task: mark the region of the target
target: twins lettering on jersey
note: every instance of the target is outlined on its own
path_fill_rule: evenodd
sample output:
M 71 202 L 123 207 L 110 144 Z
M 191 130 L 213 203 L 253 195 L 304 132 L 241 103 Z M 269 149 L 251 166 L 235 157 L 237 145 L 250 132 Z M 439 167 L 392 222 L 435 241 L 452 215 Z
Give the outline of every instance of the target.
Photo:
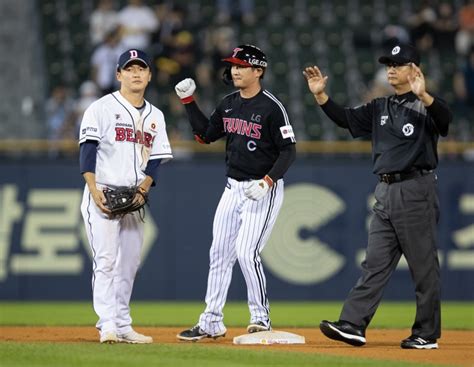
M 228 133 L 235 133 L 240 135 L 244 135 L 258 140 L 261 138 L 261 131 L 262 125 L 254 122 L 248 122 L 248 121 L 236 118 L 223 118 L 224 131 Z
M 144 145 L 148 148 L 150 148 L 153 142 L 154 138 L 150 133 L 139 131 L 141 130 L 134 131 L 134 129 L 130 128 L 119 127 L 115 127 L 115 131 L 116 133 L 115 137 L 115 141 L 124 141 L 136 143 Z

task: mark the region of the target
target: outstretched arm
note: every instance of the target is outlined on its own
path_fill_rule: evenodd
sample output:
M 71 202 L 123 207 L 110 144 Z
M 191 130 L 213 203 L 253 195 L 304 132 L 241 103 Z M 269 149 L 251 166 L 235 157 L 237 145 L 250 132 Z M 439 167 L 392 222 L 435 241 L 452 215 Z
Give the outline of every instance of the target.
M 345 113 L 344 108 L 335 103 L 325 92 L 328 76 L 323 76 L 321 72 L 317 66 L 306 67 L 303 73 L 308 83 L 308 86 L 316 101 L 321 107 L 328 117 L 338 125 L 343 128 L 348 128 L 349 126 L 347 118 Z

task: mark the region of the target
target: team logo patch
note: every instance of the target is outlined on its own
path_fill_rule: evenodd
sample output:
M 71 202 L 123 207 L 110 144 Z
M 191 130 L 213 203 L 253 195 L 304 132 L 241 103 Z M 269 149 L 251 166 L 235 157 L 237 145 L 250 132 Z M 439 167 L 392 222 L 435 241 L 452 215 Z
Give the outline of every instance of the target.
M 281 134 L 283 138 L 283 139 L 290 138 L 294 138 L 294 135 L 292 127 L 288 125 L 287 125 L 280 127 Z
M 399 46 L 395 46 L 392 50 L 392 55 L 395 55 L 399 53 L 400 52 L 400 48 Z
M 381 126 L 385 125 L 388 118 L 388 115 L 384 115 L 382 116 L 381 117 L 380 124 Z
M 408 123 L 404 125 L 403 124 L 402 131 L 405 136 L 409 136 L 413 134 L 414 130 L 414 126 L 410 123 Z

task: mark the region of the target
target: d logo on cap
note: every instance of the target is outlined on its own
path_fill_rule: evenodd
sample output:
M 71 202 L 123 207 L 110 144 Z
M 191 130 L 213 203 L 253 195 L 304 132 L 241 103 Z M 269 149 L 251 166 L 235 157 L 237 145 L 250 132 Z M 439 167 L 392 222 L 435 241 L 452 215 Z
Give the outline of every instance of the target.
M 392 50 L 392 55 L 395 55 L 399 53 L 400 52 L 400 48 L 399 46 L 395 46 Z

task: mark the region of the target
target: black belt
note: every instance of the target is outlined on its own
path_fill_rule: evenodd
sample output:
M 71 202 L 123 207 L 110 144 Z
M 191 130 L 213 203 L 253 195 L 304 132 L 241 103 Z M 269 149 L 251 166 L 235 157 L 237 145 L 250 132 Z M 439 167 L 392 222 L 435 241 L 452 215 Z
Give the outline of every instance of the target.
M 431 170 L 414 170 L 416 171 L 406 172 L 390 173 L 384 174 L 380 174 L 379 177 L 379 181 L 382 182 L 389 184 L 419 177 L 434 172 Z

